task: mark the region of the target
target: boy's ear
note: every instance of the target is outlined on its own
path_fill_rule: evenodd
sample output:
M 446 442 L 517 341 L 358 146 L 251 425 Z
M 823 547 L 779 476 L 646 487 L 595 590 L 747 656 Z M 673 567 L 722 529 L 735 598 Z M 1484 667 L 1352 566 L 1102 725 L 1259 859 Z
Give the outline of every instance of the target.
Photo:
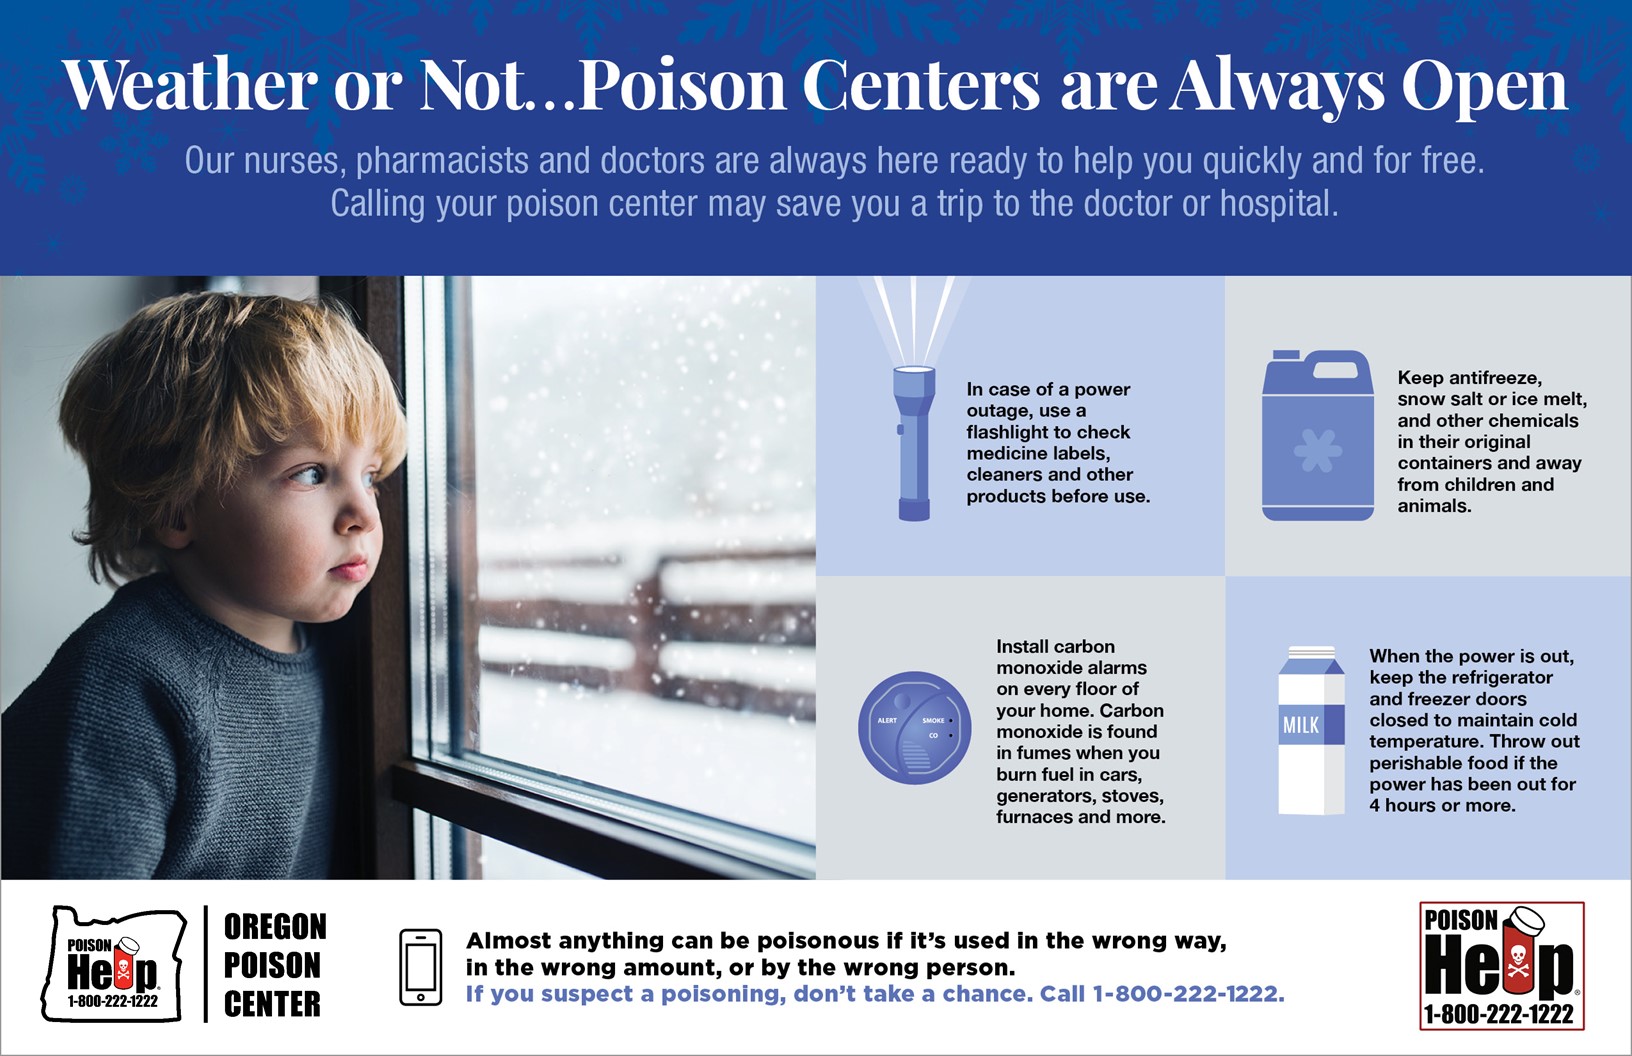
M 185 549 L 193 540 L 194 511 L 191 505 L 176 513 L 169 525 L 158 528 L 154 533 L 158 542 L 167 549 L 176 550 Z

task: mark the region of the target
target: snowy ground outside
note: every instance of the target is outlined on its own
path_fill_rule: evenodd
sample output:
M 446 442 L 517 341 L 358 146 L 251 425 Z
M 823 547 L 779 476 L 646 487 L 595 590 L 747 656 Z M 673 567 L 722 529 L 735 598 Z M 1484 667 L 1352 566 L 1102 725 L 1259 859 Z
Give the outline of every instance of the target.
M 625 691 L 603 692 L 490 673 L 483 675 L 478 703 L 482 751 L 513 761 L 778 834 L 813 842 L 815 834 L 815 723 L 665 700 Z

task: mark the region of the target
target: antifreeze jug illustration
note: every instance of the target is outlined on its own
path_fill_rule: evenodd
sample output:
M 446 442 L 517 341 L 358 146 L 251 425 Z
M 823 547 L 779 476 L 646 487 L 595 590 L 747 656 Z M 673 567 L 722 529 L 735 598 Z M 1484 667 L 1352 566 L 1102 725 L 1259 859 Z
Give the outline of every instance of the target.
M 1374 512 L 1374 395 L 1368 361 L 1360 352 L 1349 350 L 1316 350 L 1301 358 L 1297 350 L 1275 350 L 1266 370 L 1262 402 L 1262 510 L 1271 520 L 1365 520 Z

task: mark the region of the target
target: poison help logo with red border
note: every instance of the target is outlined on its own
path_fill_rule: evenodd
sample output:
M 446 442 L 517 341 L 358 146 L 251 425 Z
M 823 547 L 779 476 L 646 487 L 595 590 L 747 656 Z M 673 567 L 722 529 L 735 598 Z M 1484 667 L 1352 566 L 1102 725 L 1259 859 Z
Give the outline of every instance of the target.
M 1581 902 L 1508 902 L 1423 902 L 1419 904 L 1419 1028 L 1423 1030 L 1585 1030 L 1585 904 Z

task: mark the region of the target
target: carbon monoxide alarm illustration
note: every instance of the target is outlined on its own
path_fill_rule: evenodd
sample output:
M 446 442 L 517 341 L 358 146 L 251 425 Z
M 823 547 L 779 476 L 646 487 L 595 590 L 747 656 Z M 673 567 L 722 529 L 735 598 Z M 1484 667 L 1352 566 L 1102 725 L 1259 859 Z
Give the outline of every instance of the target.
M 928 784 L 952 773 L 967 751 L 971 723 L 969 708 L 959 691 L 945 679 L 927 672 L 908 670 L 885 679 L 872 690 L 862 708 L 857 729 L 862 749 L 869 762 L 884 776 L 903 784 Z

